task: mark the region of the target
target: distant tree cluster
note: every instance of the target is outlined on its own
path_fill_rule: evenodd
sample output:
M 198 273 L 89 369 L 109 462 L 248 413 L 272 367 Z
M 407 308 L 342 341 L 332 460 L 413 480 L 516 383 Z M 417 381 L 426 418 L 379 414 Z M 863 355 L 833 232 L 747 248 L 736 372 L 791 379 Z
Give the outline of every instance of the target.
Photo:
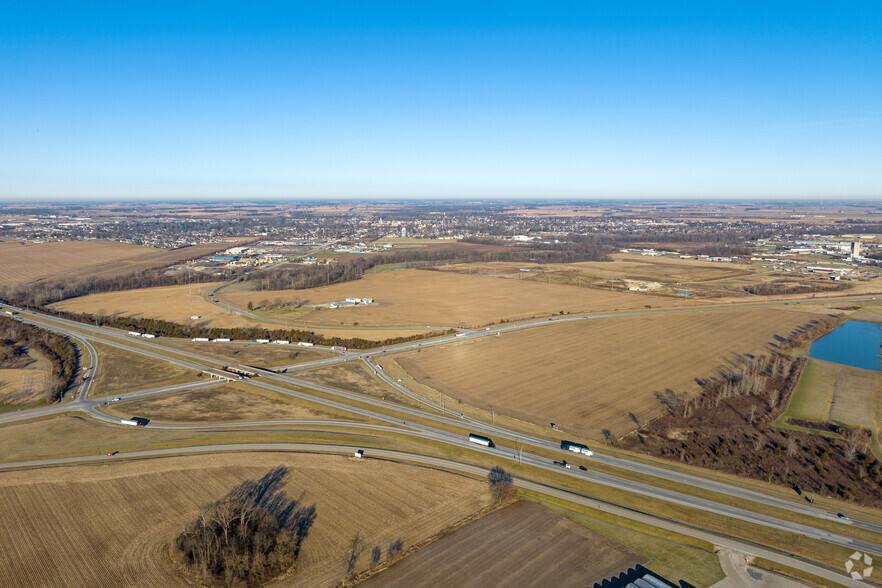
M 779 280 L 770 282 L 746 285 L 743 290 L 750 294 L 757 295 L 784 295 L 806 293 L 818 293 L 839 291 L 851 288 L 851 284 L 845 282 L 833 281 L 816 281 L 799 283 L 795 283 L 785 280 Z
M 46 392 L 49 403 L 59 401 L 75 375 L 78 365 L 78 356 L 77 351 L 73 344 L 66 338 L 53 332 L 20 322 L 8 317 L 0 317 L 0 352 L 9 356 L 21 353 L 21 347 L 34 349 L 48 359 L 52 367 L 50 386 Z
M 300 341 L 329 346 L 342 346 L 355 349 L 367 349 L 379 346 L 391 345 L 434 337 L 445 333 L 439 331 L 405 337 L 392 338 L 381 341 L 374 341 L 357 338 L 328 337 L 308 331 L 285 329 L 269 330 L 255 327 L 243 328 L 229 328 L 190 326 L 158 319 L 84 314 L 79 314 L 44 308 L 40 311 L 62 318 L 95 325 L 153 334 L 157 336 L 187 338 L 227 338 L 247 341 L 257 339 Z M 446 333 L 456 332 L 451 328 Z
M 302 545 L 316 517 L 315 506 L 305 507 L 284 493 L 284 484 L 288 476 L 288 469 L 279 465 L 258 480 L 247 480 L 232 490 L 224 497 L 203 509 L 196 519 L 187 526 L 175 540 L 174 545 L 178 558 L 190 573 L 209 586 L 247 587 L 258 586 L 291 569 L 295 564 Z

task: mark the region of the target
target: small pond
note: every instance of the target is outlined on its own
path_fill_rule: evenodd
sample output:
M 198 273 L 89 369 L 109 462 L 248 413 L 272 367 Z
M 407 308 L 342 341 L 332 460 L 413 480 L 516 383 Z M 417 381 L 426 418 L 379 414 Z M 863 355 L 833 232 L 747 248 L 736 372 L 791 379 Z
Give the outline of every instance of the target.
M 812 345 L 809 353 L 809 357 L 874 371 L 880 371 L 880 345 L 882 345 L 882 324 L 850 320 L 816 341 Z

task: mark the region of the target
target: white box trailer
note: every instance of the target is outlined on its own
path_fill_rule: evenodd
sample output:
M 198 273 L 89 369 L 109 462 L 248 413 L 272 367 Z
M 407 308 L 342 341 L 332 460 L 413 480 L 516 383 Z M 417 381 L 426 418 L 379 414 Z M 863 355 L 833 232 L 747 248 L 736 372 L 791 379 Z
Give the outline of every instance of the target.
M 129 334 L 127 335 L 138 337 L 142 335 L 142 333 L 133 331 L 131 331 L 127 333 Z
M 495 446 L 491 439 L 487 437 L 475 434 L 469 434 L 468 441 L 473 443 L 487 447 L 495 447 Z
M 218 338 L 214 339 L 214 342 L 231 342 L 231 339 L 229 338 Z
M 209 338 L 205 337 L 199 337 L 191 339 L 194 342 L 209 342 L 210 340 Z
M 594 452 L 586 446 L 582 444 L 574 442 L 568 441 L 561 441 L 561 449 L 562 449 L 588 456 L 593 456 Z
M 289 345 L 290 343 L 290 341 L 284 340 L 275 340 L 271 342 L 274 344 L 285 345 Z
M 152 339 L 156 338 L 156 335 L 150 334 L 145 334 L 147 333 L 140 335 L 144 338 Z
M 254 339 L 253 342 L 256 343 L 262 344 L 266 344 L 270 343 L 270 340 L 268 339 Z
M 297 343 L 298 346 L 307 347 L 313 347 L 314 345 L 314 343 L 310 342 L 304 342 L 302 341 Z

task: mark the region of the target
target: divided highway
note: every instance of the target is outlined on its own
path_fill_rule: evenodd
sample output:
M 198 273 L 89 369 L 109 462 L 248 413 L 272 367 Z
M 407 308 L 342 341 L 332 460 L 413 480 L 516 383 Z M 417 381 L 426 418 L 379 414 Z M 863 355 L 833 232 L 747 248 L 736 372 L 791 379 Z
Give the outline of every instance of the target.
M 521 451 L 519 456 L 510 449 L 486 449 L 467 442 L 463 436 L 437 428 L 402 420 L 384 413 L 353 406 L 346 401 L 352 401 L 443 425 L 465 427 L 492 437 L 499 442 L 506 439 L 545 450 L 561 451 L 559 444 L 458 415 L 415 394 L 379 370 L 374 361 L 383 354 L 437 345 L 504 332 L 565 322 L 641 314 L 654 314 L 662 311 L 640 311 L 594 316 L 570 316 L 502 326 L 482 331 L 472 331 L 419 342 L 411 342 L 369 351 L 349 351 L 334 357 L 288 366 L 286 370 L 291 371 L 355 360 L 365 361 L 390 386 L 443 414 L 435 414 L 304 381 L 286 374 L 278 374 L 270 370 L 260 370 L 261 377 L 248 382 L 253 385 L 360 415 L 389 424 L 384 425 L 332 422 L 322 423 L 329 426 L 392 431 L 480 451 L 508 460 L 519 459 L 525 464 L 585 479 L 593 482 L 685 506 L 787 531 L 853 549 L 882 555 L 882 546 L 809 526 L 660 488 L 644 483 L 594 471 L 563 470 L 552 465 L 548 458 Z M 844 531 L 848 524 L 882 533 L 882 525 L 857 519 L 844 522 L 833 513 L 756 491 L 725 484 L 714 480 L 611 455 L 595 454 L 594 461 L 644 475 L 656 477 L 843 524 Z M 200 371 L 220 362 L 194 353 L 168 348 L 151 341 L 133 339 L 117 331 L 16 309 L 21 320 L 77 338 L 91 353 L 93 370 L 97 363 L 97 354 L 79 330 L 85 330 L 95 335 L 102 343 Z M 96 410 L 101 400 L 86 399 L 91 377 L 81 388 L 74 402 L 0 416 L 0 424 L 73 410 L 85 411 L 102 420 L 116 421 Z M 178 425 L 151 423 L 151 428 L 210 429 L 237 427 L 301 425 L 306 421 L 257 421 L 249 423 L 207 425 Z M 128 400 L 218 384 L 202 381 L 123 395 Z M 332 400 L 293 390 L 276 384 L 294 385 L 323 392 L 341 400 Z M 705 309 L 676 309 L 663 312 L 692 312 Z M 543 486 L 543 493 L 552 490 Z

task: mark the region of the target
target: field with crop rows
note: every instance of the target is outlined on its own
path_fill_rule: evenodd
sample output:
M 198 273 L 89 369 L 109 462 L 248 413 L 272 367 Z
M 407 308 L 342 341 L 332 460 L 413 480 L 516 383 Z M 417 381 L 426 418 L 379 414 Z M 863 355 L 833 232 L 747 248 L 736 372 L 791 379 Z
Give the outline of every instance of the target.
M 256 320 L 227 310 L 206 300 L 204 294 L 217 283 L 136 289 L 118 292 L 97 293 L 66 300 L 50 305 L 54 309 L 77 313 L 104 315 L 119 315 L 140 318 L 155 318 L 192 326 L 241 328 L 256 327 L 271 329 L 300 329 L 297 316 L 286 321 L 284 311 L 273 313 L 276 322 Z M 311 331 L 330 337 L 336 336 L 345 338 L 354 337 L 375 341 L 398 337 L 405 337 L 430 332 L 424 329 L 360 329 L 350 323 L 342 328 L 331 328 L 336 323 L 330 322 L 327 328 L 306 327 Z M 284 294 L 289 297 L 299 291 L 289 291 Z M 226 295 L 222 294 L 217 297 L 222 300 Z M 191 315 L 200 317 L 192 320 Z
M 348 297 L 369 297 L 375 299 L 375 304 L 333 309 L 325 308 L 302 316 L 299 321 L 318 325 L 355 324 L 363 326 L 387 325 L 480 326 L 504 320 L 513 321 L 570 312 L 595 312 L 643 308 L 647 305 L 691 305 L 689 300 L 653 297 L 631 292 L 612 292 L 600 289 L 576 288 L 527 280 L 510 280 L 445 271 L 413 270 L 409 269 L 373 273 L 353 282 L 301 290 L 281 291 L 220 293 L 219 298 L 229 304 L 245 308 L 250 300 L 255 306 L 277 299 L 287 303 L 317 305 L 344 300 Z
M 49 386 L 51 366 L 48 360 L 33 351 L 28 351 L 28 355 L 34 361 L 25 367 L 0 369 L 0 404 L 27 404 L 37 401 L 46 397 L 46 392 Z
M 384 586 L 406 586 L 413 588 L 443 586 L 540 586 L 579 587 L 590 586 L 646 560 L 643 556 L 534 503 L 517 502 L 467 525 L 423 548 L 363 583 L 364 588 L 378 588 Z
M 766 309 L 730 309 L 595 319 L 529 329 L 395 356 L 396 362 L 420 382 L 467 404 L 544 426 L 554 421 L 565 430 L 599 440 L 605 428 L 620 436 L 664 412 L 656 394 L 668 395 L 667 389 L 684 398 L 699 392 L 695 378 L 708 378 L 737 354 L 762 352 L 775 335 L 787 337 L 793 329 L 815 318 L 811 313 Z
M 81 241 L 37 243 L 7 242 L 0 243 L 0 285 L 13 285 L 42 280 L 76 279 L 90 277 L 124 275 L 151 268 L 173 264 L 184 260 L 196 258 L 227 247 L 233 243 L 204 244 L 172 250 L 158 249 L 108 241 Z
M 873 432 L 874 438 L 873 448 L 881 455 L 880 434 L 882 434 L 882 372 L 871 371 L 813 358 L 809 358 L 783 418 L 794 418 L 862 427 Z
M 164 587 L 184 584 L 168 557 L 168 545 L 180 530 L 205 505 L 218 498 L 245 479 L 259 477 L 278 464 L 290 466 L 288 494 L 316 507 L 316 520 L 305 541 L 296 572 L 276 586 L 334 586 L 341 578 L 341 560 L 354 533 L 360 532 L 368 548 L 379 544 L 384 552 L 389 543 L 401 537 L 404 549 L 479 510 L 488 501 L 485 483 L 430 469 L 383 461 L 359 460 L 327 455 L 260 453 L 198 456 L 0 473 L 0 576 L 11 586 L 113 586 Z M 357 569 L 368 567 L 368 552 L 359 557 Z

